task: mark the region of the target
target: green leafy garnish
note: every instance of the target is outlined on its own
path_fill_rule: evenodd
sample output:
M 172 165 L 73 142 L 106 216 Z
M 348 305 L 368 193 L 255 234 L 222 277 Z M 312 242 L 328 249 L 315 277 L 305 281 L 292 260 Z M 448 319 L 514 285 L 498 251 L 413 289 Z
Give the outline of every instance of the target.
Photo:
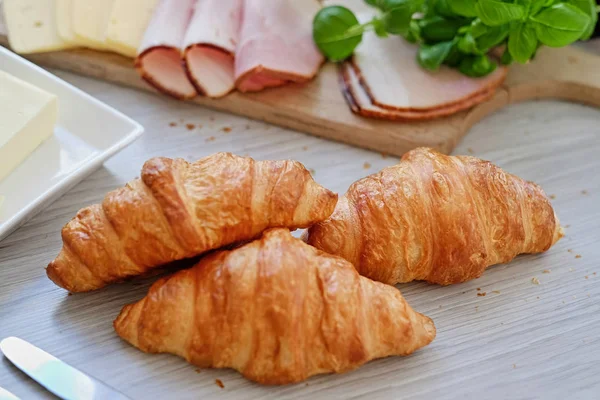
M 494 71 L 498 65 L 490 55 L 495 48 L 505 47 L 500 62 L 506 66 L 514 61 L 525 63 L 532 60 L 539 46 L 562 47 L 579 40 L 585 40 L 591 37 L 598 20 L 598 8 L 594 0 L 363 0 L 369 5 L 379 10 L 379 14 L 369 21 L 359 22 L 353 12 L 343 6 L 329 6 L 320 10 L 313 20 L 313 38 L 320 51 L 331 61 L 341 61 L 349 57 L 360 43 L 365 32 L 372 31 L 382 39 L 390 35 L 400 35 L 410 42 L 418 45 L 417 62 L 425 69 L 435 71 L 443 64 L 457 69 L 466 75 L 474 77 L 484 76 Z

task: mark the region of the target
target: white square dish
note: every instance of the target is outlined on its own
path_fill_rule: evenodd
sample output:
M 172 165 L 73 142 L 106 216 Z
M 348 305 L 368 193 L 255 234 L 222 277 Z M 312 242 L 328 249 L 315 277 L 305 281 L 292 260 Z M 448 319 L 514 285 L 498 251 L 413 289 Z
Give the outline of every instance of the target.
M 0 240 L 36 214 L 102 164 L 107 159 L 134 141 L 143 131 L 143 127 L 133 120 L 82 91 L 8 50 L 0 46 L 0 69 L 57 96 L 59 111 L 58 120 L 53 136 L 40 145 L 28 158 L 0 182 L 0 196 L 6 197 L 0 207 Z

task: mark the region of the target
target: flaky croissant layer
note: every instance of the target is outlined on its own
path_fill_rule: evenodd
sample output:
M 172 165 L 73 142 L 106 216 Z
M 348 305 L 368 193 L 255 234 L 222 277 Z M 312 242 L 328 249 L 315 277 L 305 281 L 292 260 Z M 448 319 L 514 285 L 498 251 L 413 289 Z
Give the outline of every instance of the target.
M 176 354 L 201 367 L 234 368 L 250 379 L 265 384 L 281 384 L 297 382 L 316 374 L 353 370 L 371 359 L 393 355 L 407 355 L 431 342 L 435 336 L 435 327 L 430 319 L 412 310 L 396 288 L 360 276 L 351 264 L 341 258 L 324 253 L 292 237 L 285 228 L 266 231 L 262 238 L 232 251 L 222 251 L 206 256 L 192 269 L 181 271 L 154 284 L 146 297 L 137 303 L 125 307 L 114 323 L 116 331 L 122 338 L 143 351 L 155 353 L 166 352 Z
M 391 284 L 420 280 L 446 285 L 479 277 L 488 266 L 509 261 L 520 253 L 536 253 L 548 250 L 564 234 L 548 198 L 539 186 L 507 173 L 489 162 L 466 156 L 447 156 L 426 148 L 419 148 L 405 154 L 400 163 L 354 183 L 340 200 L 330 218 L 310 228 L 307 242 L 324 251 L 341 256 L 352 262 L 361 274 L 375 280 Z
M 133 180 L 124 187 L 108 193 L 102 203 L 82 209 L 62 230 L 63 248 L 55 260 L 48 265 L 47 274 L 56 284 L 72 292 L 90 291 L 119 280 L 144 273 L 154 267 L 173 261 L 194 256 L 229 244 L 254 238 L 267 228 L 277 227 L 302 228 L 325 219 L 332 213 L 338 196 L 317 184 L 303 165 L 295 161 L 259 161 L 226 153 L 218 153 L 190 164 L 182 159 L 154 158 L 144 164 L 140 179 Z

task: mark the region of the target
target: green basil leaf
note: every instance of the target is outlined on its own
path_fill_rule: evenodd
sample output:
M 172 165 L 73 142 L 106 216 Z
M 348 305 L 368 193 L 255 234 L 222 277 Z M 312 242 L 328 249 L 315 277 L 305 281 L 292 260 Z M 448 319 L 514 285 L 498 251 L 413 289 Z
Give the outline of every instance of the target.
M 380 8 L 380 6 L 381 0 L 364 0 L 367 4 L 372 6 L 375 7 Z
M 354 14 L 347 8 L 340 6 L 329 6 L 321 9 L 315 16 L 313 22 L 313 38 L 315 43 L 321 52 L 331 61 L 340 61 L 345 59 L 350 56 L 361 41 L 364 28 L 359 22 Z
M 473 37 L 471 33 L 467 33 L 459 39 L 457 43 L 457 47 L 459 51 L 465 54 L 479 54 L 480 52 L 477 45 L 475 38 Z
M 475 6 L 476 0 L 447 0 L 448 4 L 453 12 L 459 15 L 467 17 L 474 17 L 477 15 L 475 10 Z
M 597 6 L 595 0 L 569 0 L 568 2 L 573 5 L 585 12 L 589 16 L 591 20 L 586 29 L 582 35 L 580 39 L 585 40 L 590 38 L 594 32 L 596 25 L 598 21 L 598 13 Z
M 383 7 L 385 11 L 383 18 L 383 23 L 387 32 L 393 34 L 400 34 L 404 35 L 408 32 L 409 26 L 412 16 L 415 12 L 415 2 L 412 0 L 384 0 Z
M 418 51 L 417 56 L 417 60 L 422 67 L 429 70 L 437 70 L 444 61 L 450 52 L 453 46 L 453 42 L 450 41 L 443 42 L 437 43 L 433 45 L 421 45 Z
M 501 60 L 500 60 L 503 65 L 510 65 L 513 61 L 512 57 L 507 47 L 504 51 L 501 57 Z
M 534 24 L 538 40 L 545 45 L 552 47 L 562 47 L 572 43 L 579 39 L 586 31 L 591 22 L 591 18 L 579 8 L 567 3 L 559 3 L 548 8 L 544 9 L 535 16 L 529 17 Z
M 485 34 L 491 28 L 487 26 L 478 18 L 477 18 L 472 21 L 471 26 L 471 33 L 473 37 L 477 38 Z
M 491 61 L 487 55 L 476 55 L 467 57 L 462 60 L 459 67 L 459 71 L 464 74 L 471 77 L 481 77 L 487 75 L 495 70 L 497 66 L 496 62 Z
M 436 0 L 435 5 L 435 9 L 438 14 L 442 16 L 451 18 L 457 16 L 457 12 L 456 14 L 452 9 L 449 4 L 450 0 Z
M 438 42 L 452 40 L 456 35 L 459 29 L 462 25 L 462 21 L 444 18 L 440 16 L 433 16 L 435 17 L 424 18 L 419 22 L 420 28 L 421 36 L 425 41 L 434 42 Z
M 388 36 L 384 22 L 380 19 L 376 17 L 374 17 L 371 22 L 372 25 L 375 32 L 378 37 L 384 38 Z
M 497 0 L 479 0 L 475 6 L 477 16 L 487 25 L 492 26 L 503 25 L 512 21 L 520 20 L 525 17 L 525 9 L 522 5 L 508 3 Z
M 415 20 L 411 20 L 409 25 L 409 29 L 406 35 L 403 35 L 405 39 L 411 43 L 416 43 L 421 41 L 422 39 L 420 33 L 420 27 L 417 21 Z
M 532 0 L 531 6 L 530 8 L 529 15 L 535 15 L 543 8 L 547 6 L 545 4 L 547 0 Z
M 484 53 L 497 46 L 503 42 L 507 37 L 509 33 L 510 29 L 509 23 L 504 25 L 502 25 L 488 28 L 487 32 L 477 38 L 476 41 L 477 47 Z
M 537 48 L 538 42 L 535 29 L 530 23 L 522 23 L 518 25 L 510 32 L 508 42 L 508 50 L 512 59 L 520 63 L 525 63 L 529 61 Z
M 453 68 L 458 68 L 458 67 L 463 59 L 464 58 L 468 56 L 464 54 L 459 51 L 456 43 L 455 45 L 453 45 L 445 60 L 444 59 L 444 64 L 449 66 Z

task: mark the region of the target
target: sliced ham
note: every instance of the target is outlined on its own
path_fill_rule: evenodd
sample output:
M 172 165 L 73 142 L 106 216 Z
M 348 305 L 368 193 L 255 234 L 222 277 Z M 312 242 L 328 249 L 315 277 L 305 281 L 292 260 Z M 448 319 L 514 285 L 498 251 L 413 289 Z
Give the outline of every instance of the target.
M 312 34 L 312 20 L 320 8 L 319 0 L 244 0 L 242 23 L 239 42 L 236 50 L 235 69 L 235 85 L 242 92 L 262 90 L 267 87 L 278 86 L 290 81 L 295 82 L 304 82 L 314 78 L 324 60 L 313 41 Z
M 210 97 L 220 97 L 225 95 L 235 88 L 234 71 L 234 55 L 237 44 L 241 22 L 242 0 L 198 0 L 184 40 L 184 59 L 187 72 L 190 79 L 198 91 Z
M 493 73 L 481 78 L 472 78 L 461 74 L 458 70 L 443 66 L 437 71 L 433 72 L 423 69 L 416 60 L 417 46 L 409 43 L 399 36 L 390 36 L 386 38 L 377 37 L 374 32 L 367 32 L 355 53 L 353 61 L 359 75 L 361 82 L 371 99 L 372 103 L 380 107 L 392 110 L 427 110 L 446 107 L 455 104 L 459 104 L 472 97 L 482 93 L 495 90 L 504 81 L 507 71 L 507 67 L 499 66 Z
M 142 77 L 159 90 L 178 99 L 187 99 L 195 97 L 197 92 L 187 76 L 181 56 L 183 42 L 188 25 L 192 16 L 195 0 L 161 0 L 155 10 L 152 18 L 146 31 L 136 59 L 136 68 Z
M 442 107 L 425 110 L 392 110 L 380 107 L 372 103 L 371 99 L 361 83 L 355 67 L 349 62 L 345 62 L 340 67 L 340 83 L 343 94 L 349 106 L 354 113 L 366 117 L 393 120 L 426 120 L 451 115 L 463 110 L 470 108 L 490 98 L 494 94 L 494 90 L 490 90 L 479 93 L 461 102 Z

